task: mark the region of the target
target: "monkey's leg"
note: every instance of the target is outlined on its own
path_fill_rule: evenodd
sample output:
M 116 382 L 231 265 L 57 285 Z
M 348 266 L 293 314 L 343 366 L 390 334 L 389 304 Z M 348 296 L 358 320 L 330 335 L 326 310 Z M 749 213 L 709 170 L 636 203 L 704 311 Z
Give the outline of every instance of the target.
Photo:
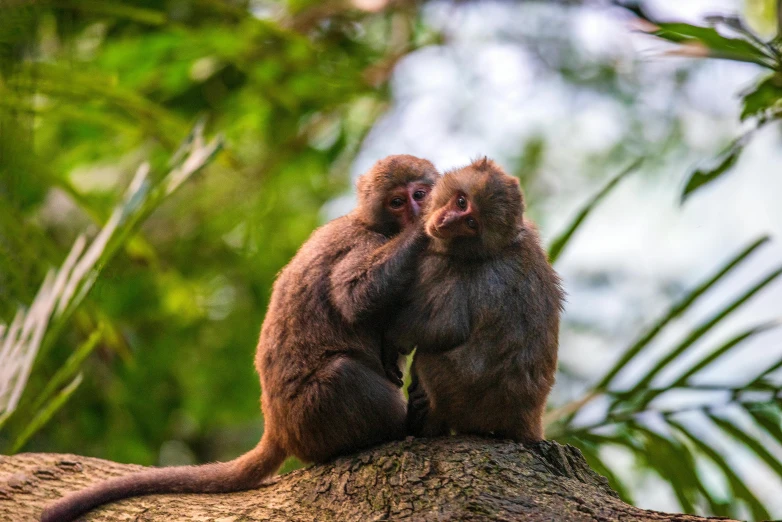
M 497 435 L 503 438 L 507 437 L 522 443 L 533 443 L 543 440 L 543 424 L 542 420 L 545 407 L 545 404 L 526 406 L 520 413 L 516 419 L 516 423 L 511 429 L 506 432 L 503 430 L 497 432 Z
M 447 425 L 432 407 L 428 396 L 420 380 L 416 366 L 415 359 L 411 367 L 411 383 L 408 389 L 408 399 L 406 425 L 407 434 L 419 437 L 434 437 L 449 434 L 449 429 Z
M 408 388 L 408 398 L 406 422 L 406 430 L 408 435 L 421 436 L 429 414 L 430 407 L 428 397 L 420 381 L 416 367 L 415 360 L 411 367 L 411 382 Z
M 420 435 L 421 437 L 430 438 L 449 435 L 451 431 L 446 422 L 437 414 L 436 410 L 430 409 L 429 413 L 423 424 Z
M 290 431 L 294 453 L 300 458 L 313 462 L 325 462 L 336 456 L 350 453 L 385 442 L 405 438 L 405 404 L 400 390 L 381 374 L 357 360 L 343 356 L 333 360 L 320 370 L 304 392 L 297 397 L 296 402 L 289 410 Z

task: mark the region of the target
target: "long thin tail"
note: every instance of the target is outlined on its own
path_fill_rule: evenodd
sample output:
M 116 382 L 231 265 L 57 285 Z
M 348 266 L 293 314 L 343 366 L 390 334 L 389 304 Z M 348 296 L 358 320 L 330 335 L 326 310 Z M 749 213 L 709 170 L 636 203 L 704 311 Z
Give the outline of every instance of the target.
M 222 493 L 252 489 L 260 486 L 262 482 L 276 471 L 285 459 L 287 455 L 284 449 L 265 436 L 255 448 L 234 460 L 223 463 L 213 463 L 196 466 L 179 466 L 142 471 L 125 476 L 107 480 L 80 491 L 69 494 L 45 508 L 40 522 L 69 522 L 96 507 L 105 503 L 129 497 L 152 494 L 173 493 Z

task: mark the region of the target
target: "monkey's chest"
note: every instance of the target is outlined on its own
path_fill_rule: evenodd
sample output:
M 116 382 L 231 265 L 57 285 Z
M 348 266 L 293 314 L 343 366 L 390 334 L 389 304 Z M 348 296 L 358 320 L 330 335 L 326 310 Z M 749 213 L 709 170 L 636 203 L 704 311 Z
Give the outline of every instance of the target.
M 473 402 L 472 399 L 494 393 L 501 394 L 506 393 L 505 384 L 509 376 L 514 372 L 514 368 L 499 360 L 490 353 L 476 353 L 475 348 L 468 343 L 447 352 L 435 355 L 428 355 L 420 354 L 419 374 L 421 379 L 434 396 L 453 398 L 459 398 L 460 402 Z

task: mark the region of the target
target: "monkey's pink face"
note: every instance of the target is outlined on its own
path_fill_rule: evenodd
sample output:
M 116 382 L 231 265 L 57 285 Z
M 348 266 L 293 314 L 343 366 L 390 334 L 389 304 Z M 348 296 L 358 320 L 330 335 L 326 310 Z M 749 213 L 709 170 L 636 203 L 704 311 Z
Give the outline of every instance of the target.
M 431 186 L 427 184 L 418 182 L 411 182 L 404 185 L 400 186 L 390 191 L 385 201 L 385 207 L 395 218 L 401 229 L 413 224 L 417 220 L 428 197 L 431 190 Z
M 426 224 L 426 231 L 430 236 L 441 239 L 452 239 L 458 237 L 473 237 L 478 235 L 480 230 L 478 210 L 475 204 L 465 192 L 458 191 L 446 204 L 432 213 Z

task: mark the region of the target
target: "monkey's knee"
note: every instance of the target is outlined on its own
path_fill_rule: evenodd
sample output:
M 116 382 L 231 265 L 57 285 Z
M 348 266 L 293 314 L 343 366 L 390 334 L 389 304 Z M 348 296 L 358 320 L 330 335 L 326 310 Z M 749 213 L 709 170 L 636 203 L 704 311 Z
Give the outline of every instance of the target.
M 356 361 L 345 357 L 334 361 L 325 368 L 323 377 L 300 400 L 300 413 L 296 421 L 298 434 L 296 447 L 292 450 L 298 457 L 311 462 L 325 462 L 339 455 L 351 453 L 363 448 L 405 437 L 405 406 L 400 390 L 385 378 Z
M 356 361 L 348 360 L 342 364 L 344 369 L 340 404 L 346 417 L 350 419 L 350 426 L 358 427 L 356 436 L 368 441 L 362 446 L 367 447 L 381 442 L 405 438 L 405 428 L 406 406 L 400 389 L 389 380 Z

